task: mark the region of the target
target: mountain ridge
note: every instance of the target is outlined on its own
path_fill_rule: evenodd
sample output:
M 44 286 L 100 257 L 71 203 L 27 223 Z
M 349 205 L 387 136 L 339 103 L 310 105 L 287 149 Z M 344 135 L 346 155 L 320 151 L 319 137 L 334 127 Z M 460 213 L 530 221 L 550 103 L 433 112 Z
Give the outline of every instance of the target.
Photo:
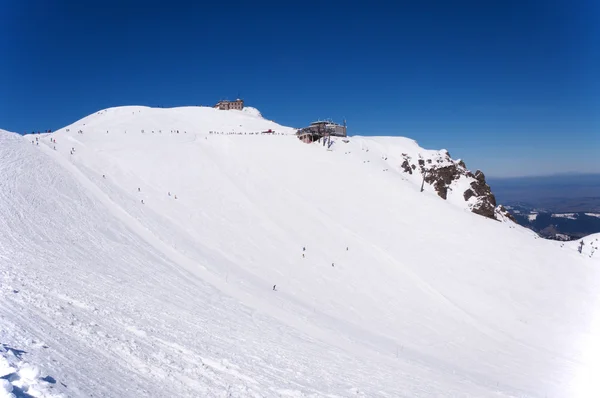
M 591 344 L 599 329 L 589 327 L 597 314 L 598 256 L 571 244 L 542 240 L 525 228 L 475 215 L 464 204 L 463 192 L 452 185 L 445 202 L 431 186 L 420 192 L 421 175 L 397 169 L 412 140 L 358 137 L 337 140 L 328 151 L 322 144 L 305 145 L 275 123 L 229 111 L 201 111 L 211 119 L 202 124 L 185 110 L 172 113 L 128 109 L 120 118 L 107 111 L 53 133 L 22 137 L 0 133 L 0 211 L 7 216 L 0 221 L 0 290 L 3 343 L 25 352 L 23 359 L 39 367 L 39 376 L 51 376 L 55 392 L 71 396 L 214 396 L 226 392 L 232 396 L 499 396 L 595 396 L 598 351 Z M 273 126 L 276 134 L 259 134 Z

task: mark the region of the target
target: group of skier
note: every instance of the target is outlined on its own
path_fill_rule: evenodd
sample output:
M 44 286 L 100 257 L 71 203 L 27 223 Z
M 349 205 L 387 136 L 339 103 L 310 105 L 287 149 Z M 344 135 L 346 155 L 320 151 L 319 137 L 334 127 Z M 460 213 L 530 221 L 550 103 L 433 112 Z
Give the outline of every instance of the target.
M 304 245 L 302 248 L 302 257 L 305 258 L 306 247 Z M 276 286 L 277 285 L 273 285 L 272 291 L 277 291 Z M 335 267 L 335 263 L 333 261 L 331 265 L 333 267 Z M 349 247 L 346 247 L 346 251 L 349 251 Z
M 178 199 L 177 195 L 172 195 L 170 191 L 168 191 L 168 195 L 169 197 L 173 196 L 174 199 Z M 141 192 L 141 188 L 139 186 L 138 188 L 138 192 Z M 142 198 L 141 200 L 141 204 L 144 204 L 144 200 Z M 103 177 L 104 178 L 106 178 L 104 174 Z

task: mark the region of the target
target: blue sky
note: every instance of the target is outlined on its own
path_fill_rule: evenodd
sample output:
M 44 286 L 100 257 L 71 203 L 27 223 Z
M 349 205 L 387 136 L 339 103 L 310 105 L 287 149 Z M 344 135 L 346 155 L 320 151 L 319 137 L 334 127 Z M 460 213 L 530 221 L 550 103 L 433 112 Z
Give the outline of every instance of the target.
M 248 105 L 258 107 L 266 117 L 285 125 L 300 127 L 318 118 L 347 119 L 350 134 L 410 136 L 426 148 L 445 148 L 472 168 L 480 168 L 490 176 L 532 175 L 574 171 L 600 172 L 600 8 L 597 1 L 384 1 L 222 1 L 88 1 L 0 0 L 0 128 L 18 132 L 56 129 L 103 108 L 121 105 L 172 106 L 210 104 L 222 98 L 243 97 Z

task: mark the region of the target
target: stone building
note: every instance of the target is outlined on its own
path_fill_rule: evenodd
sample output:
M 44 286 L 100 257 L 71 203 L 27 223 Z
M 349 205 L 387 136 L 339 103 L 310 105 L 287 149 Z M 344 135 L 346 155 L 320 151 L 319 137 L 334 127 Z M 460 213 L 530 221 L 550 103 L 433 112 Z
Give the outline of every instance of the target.
M 244 101 L 241 99 L 236 99 L 235 101 L 231 101 L 225 100 L 219 101 L 215 106 L 214 104 L 214 108 L 222 110 L 229 110 L 233 109 L 238 110 L 242 110 L 244 106 Z

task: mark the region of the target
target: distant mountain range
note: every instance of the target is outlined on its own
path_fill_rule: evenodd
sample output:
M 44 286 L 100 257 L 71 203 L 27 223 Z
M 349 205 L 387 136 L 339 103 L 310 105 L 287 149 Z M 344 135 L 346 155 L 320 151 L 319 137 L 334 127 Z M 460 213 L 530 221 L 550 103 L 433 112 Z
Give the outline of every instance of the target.
M 506 205 L 507 210 L 514 216 L 518 223 L 539 233 L 544 237 L 563 240 L 572 240 L 600 231 L 600 174 L 563 174 L 551 176 L 496 179 L 488 178 L 489 183 L 499 203 Z

